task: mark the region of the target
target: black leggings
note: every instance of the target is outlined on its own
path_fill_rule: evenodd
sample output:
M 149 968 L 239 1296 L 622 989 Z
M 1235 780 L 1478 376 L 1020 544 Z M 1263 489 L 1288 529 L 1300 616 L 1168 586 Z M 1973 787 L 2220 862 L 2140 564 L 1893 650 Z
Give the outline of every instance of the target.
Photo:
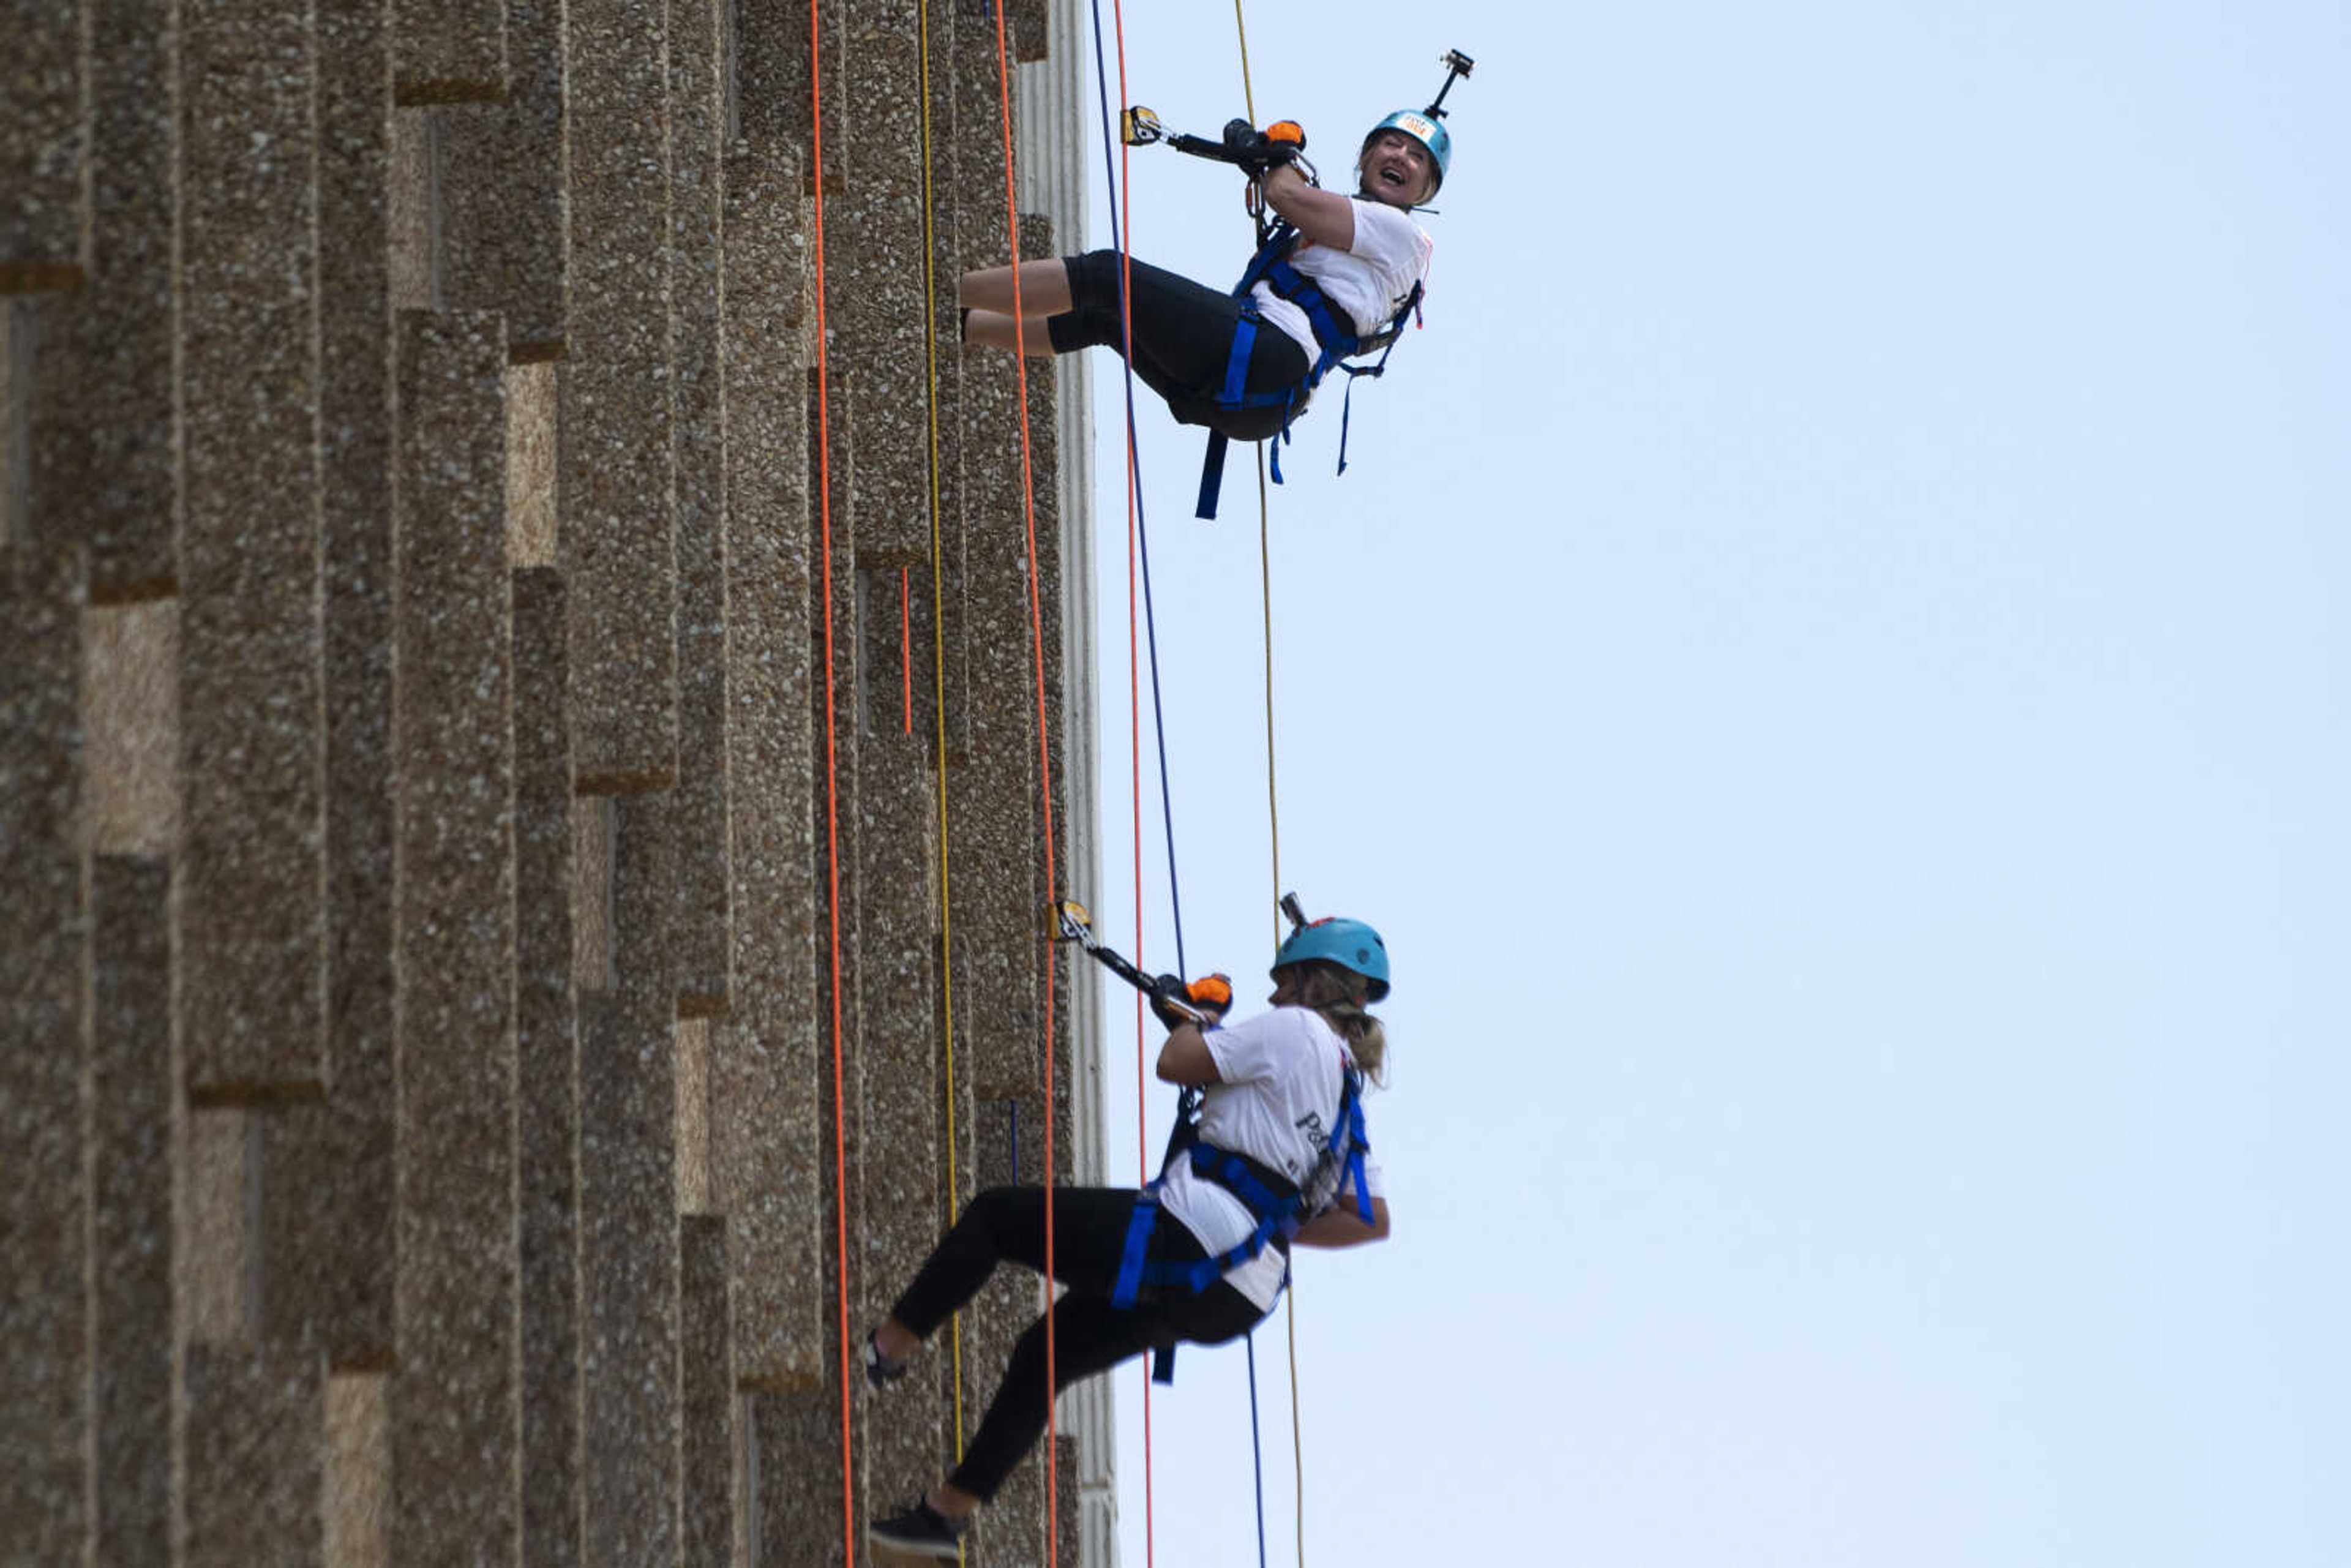
M 1244 314 L 1245 300 L 1137 260 L 1132 262 L 1133 369 L 1165 402 L 1180 423 L 1207 425 L 1245 442 L 1266 439 L 1305 406 L 1304 391 L 1287 407 L 1218 408 L 1215 400 L 1225 384 L 1234 333 Z M 1057 353 L 1094 346 L 1118 349 L 1123 340 L 1120 304 L 1121 253 L 1108 249 L 1065 258 L 1074 308 L 1046 319 L 1050 340 Z M 1301 385 L 1312 365 L 1305 349 L 1280 329 L 1260 324 L 1250 351 L 1244 391 L 1259 394 Z
M 1055 1392 L 1145 1351 L 1182 1343 L 1216 1343 L 1245 1334 L 1265 1312 L 1221 1279 L 1198 1293 L 1144 1285 L 1134 1308 L 1115 1309 L 1110 1303 L 1137 1193 L 1133 1189 L 1053 1188 L 1054 1274 L 1069 1290 L 1051 1308 Z M 990 1188 L 974 1198 L 891 1311 L 895 1321 L 925 1339 L 976 1293 L 1002 1260 L 1044 1272 L 1045 1206 L 1040 1186 Z M 949 1482 L 983 1500 L 991 1500 L 1047 1426 L 1046 1317 L 1040 1317 L 1019 1339 L 998 1393 Z M 1206 1253 L 1184 1225 L 1161 1212 L 1152 1230 L 1147 1257 L 1153 1260 L 1194 1261 Z

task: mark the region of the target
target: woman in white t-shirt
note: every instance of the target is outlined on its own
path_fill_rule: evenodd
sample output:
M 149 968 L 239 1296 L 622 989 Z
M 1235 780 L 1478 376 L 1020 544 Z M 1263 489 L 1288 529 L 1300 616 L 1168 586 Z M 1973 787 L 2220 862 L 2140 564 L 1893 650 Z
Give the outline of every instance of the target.
M 1282 278 L 1259 279 L 1244 297 L 1219 290 L 1130 257 L 1134 371 L 1168 403 L 1179 423 L 1207 425 L 1233 439 L 1256 442 L 1278 434 L 1303 405 L 1327 350 L 1353 352 L 1334 340 L 1342 332 L 1370 348 L 1416 293 L 1428 271 L 1434 243 L 1408 214 L 1436 193 L 1449 166 L 1449 136 L 1439 119 L 1405 110 L 1387 117 L 1366 136 L 1357 163 L 1358 189 L 1353 197 L 1314 187 L 1292 163 L 1278 162 L 1253 176 L 1266 204 L 1297 234 L 1281 257 L 1332 308 L 1325 313 L 1291 302 Z M 1123 343 L 1119 251 L 1020 263 L 1016 318 L 1013 267 L 967 272 L 960 282 L 965 342 L 1046 355 Z
M 1154 1004 L 1172 1028 L 1156 1063 L 1160 1080 L 1200 1092 L 1193 1144 L 1211 1151 L 1211 1158 L 1174 1157 L 1153 1188 L 1051 1188 L 1055 1276 L 1067 1290 L 1050 1308 L 1055 1392 L 1151 1349 L 1224 1342 L 1246 1333 L 1270 1310 L 1286 1279 L 1289 1244 L 1341 1248 L 1384 1239 L 1389 1217 L 1378 1166 L 1360 1159 L 1360 1139 L 1335 1138 L 1356 1108 L 1348 1079 L 1381 1080 L 1386 1041 L 1380 1022 L 1364 1009 L 1388 993 L 1387 955 L 1376 931 L 1358 920 L 1327 919 L 1299 927 L 1275 955 L 1271 1011 L 1224 1029 L 1196 987 L 1184 994 L 1212 1019 L 1206 1030 L 1162 1006 L 1181 982 L 1166 977 Z M 867 1376 L 878 1387 L 903 1375 L 915 1348 L 977 1292 L 1003 1260 L 1044 1272 L 1046 1190 L 1033 1186 L 996 1188 L 976 1197 L 866 1343 Z M 875 1543 L 952 1561 L 971 1514 L 992 1497 L 1044 1429 L 1047 1416 L 1047 1318 L 1040 1317 L 1019 1339 L 996 1396 L 956 1469 L 909 1510 L 870 1528 Z M 1235 1192 L 1253 1184 L 1294 1206 L 1273 1242 L 1245 1257 L 1264 1217 Z M 1247 1174 L 1215 1175 L 1218 1154 L 1238 1158 Z M 1358 1158 L 1333 1160 L 1333 1141 Z

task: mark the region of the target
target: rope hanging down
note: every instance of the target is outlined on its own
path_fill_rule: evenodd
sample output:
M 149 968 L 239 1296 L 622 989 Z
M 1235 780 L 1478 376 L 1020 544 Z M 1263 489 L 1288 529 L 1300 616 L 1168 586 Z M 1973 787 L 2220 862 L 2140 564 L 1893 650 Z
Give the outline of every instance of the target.
M 844 1069 L 837 731 L 834 686 L 835 628 L 830 494 L 829 382 L 821 74 L 818 0 L 810 0 L 810 46 L 818 434 L 818 503 L 820 526 L 826 755 L 827 853 L 831 1026 L 833 1106 L 838 1358 L 841 1379 L 840 1426 L 844 1563 L 856 1563 L 849 1305 Z
M 1247 1337 L 1250 1432 L 1259 1568 L 1266 1568 L 1264 1489 L 1253 1329 Z M 1235 0 L 1235 13 L 1245 109 L 1251 126 L 1257 123 L 1242 0 Z M 1263 567 L 1266 574 L 1269 790 L 1271 787 L 1271 654 L 1270 561 Z M 1258 448 L 1262 548 L 1267 528 L 1266 444 Z M 1294 1340 L 1291 1366 L 1293 1423 L 1296 1412 Z M 1300 1501 L 1300 1554 L 1302 1568 L 1302 1493 Z M 1276 894 L 1280 893 L 1277 860 Z
M 949 1219 L 960 1214 L 956 1029 L 948 799 L 944 555 L 941 511 L 941 456 L 939 430 L 938 321 L 935 229 L 932 173 L 934 150 L 931 116 L 930 20 L 928 0 L 921 0 L 917 6 L 925 297 L 928 496 L 930 511 L 935 789 L 938 849 L 939 924 Z M 954 1452 L 960 1464 L 966 1447 L 961 1312 L 950 1321 Z
M 1059 886 L 1057 863 L 1032 452 L 1029 426 L 1030 397 L 1026 351 L 1016 354 L 1019 417 L 1030 618 L 1045 887 Z M 1044 1275 L 1050 1281 L 1057 1273 L 1056 1228 L 1050 1195 L 1056 1181 L 1056 957 L 1049 952 L 1044 964 L 1043 1077 L 1044 1134 Z M 1014 320 L 1025 320 L 1019 277 L 1019 225 L 1016 187 L 1010 85 L 1010 59 L 1002 5 L 992 7 L 997 49 L 1005 204 Z M 1048 1563 L 1059 1563 L 1058 1400 L 1051 1396 L 1058 1384 L 1058 1346 L 1053 1313 L 1046 1312 L 1047 1442 L 1045 1451 Z
M 1155 724 L 1173 923 L 1178 970 L 1185 970 L 1183 925 L 1162 690 L 1159 678 L 1146 526 L 1141 489 L 1132 350 L 1131 183 L 1127 143 L 1113 135 L 1100 0 L 1093 0 L 1092 11 L 1099 107 L 1113 245 L 1120 254 L 1121 340 L 1124 411 L 1123 473 L 1126 507 L 1128 583 L 1130 736 L 1135 927 L 1133 940 L 1139 961 L 1144 952 L 1139 657 L 1137 643 L 1136 590 L 1139 560 L 1144 625 L 1148 629 Z M 1152 1379 L 1147 1365 L 1141 1367 L 1143 1396 L 1145 1568 L 1156 1563 Z M 1138 1186 L 1150 1179 L 1144 998 L 1137 994 L 1134 1011 Z M 1128 101 L 1122 0 L 1113 0 L 1121 104 Z M 1109 149 L 1115 143 L 1120 151 L 1114 165 Z

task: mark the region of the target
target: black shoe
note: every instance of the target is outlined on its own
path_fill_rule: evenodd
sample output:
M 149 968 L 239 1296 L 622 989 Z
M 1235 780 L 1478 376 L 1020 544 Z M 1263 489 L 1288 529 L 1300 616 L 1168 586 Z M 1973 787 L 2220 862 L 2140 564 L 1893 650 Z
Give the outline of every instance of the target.
M 865 1346 L 863 1357 L 865 1372 L 870 1385 L 877 1390 L 904 1376 L 908 1369 L 907 1362 L 892 1360 L 880 1352 L 872 1334 L 869 1333 Z
M 872 1544 L 907 1554 L 924 1555 L 945 1561 L 956 1561 L 959 1555 L 959 1542 L 967 1526 L 951 1521 L 928 1506 L 927 1501 L 918 1500 L 912 1508 L 889 1519 L 873 1521 L 869 1527 L 869 1540 Z

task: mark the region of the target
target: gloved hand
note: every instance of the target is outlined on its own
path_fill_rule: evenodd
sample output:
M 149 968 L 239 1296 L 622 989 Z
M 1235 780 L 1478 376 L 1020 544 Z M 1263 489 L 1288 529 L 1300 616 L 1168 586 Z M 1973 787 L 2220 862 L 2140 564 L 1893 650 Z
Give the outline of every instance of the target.
M 1179 1006 L 1188 1009 L 1190 1005 L 1189 988 L 1181 977 L 1171 973 L 1164 973 L 1155 977 L 1147 998 L 1150 1008 L 1165 1027 L 1172 1031 L 1185 1024 L 1196 1021 L 1186 1012 L 1177 1010 Z
M 1221 139 L 1237 163 L 1253 177 L 1260 177 L 1279 164 L 1290 162 L 1303 148 L 1303 133 L 1290 122 L 1282 122 L 1287 129 L 1296 131 L 1296 140 L 1272 138 L 1245 119 L 1237 118 L 1226 123 Z
M 1230 1009 L 1234 995 L 1229 977 L 1217 971 L 1189 983 L 1187 993 L 1194 1009 L 1206 1015 L 1211 1024 L 1217 1023 Z
M 1221 974 L 1213 974 L 1188 984 L 1173 973 L 1157 976 L 1148 997 L 1153 1012 L 1169 1030 L 1196 1020 L 1192 1015 L 1197 1014 L 1212 1026 L 1230 1009 L 1233 994 L 1228 978 Z

